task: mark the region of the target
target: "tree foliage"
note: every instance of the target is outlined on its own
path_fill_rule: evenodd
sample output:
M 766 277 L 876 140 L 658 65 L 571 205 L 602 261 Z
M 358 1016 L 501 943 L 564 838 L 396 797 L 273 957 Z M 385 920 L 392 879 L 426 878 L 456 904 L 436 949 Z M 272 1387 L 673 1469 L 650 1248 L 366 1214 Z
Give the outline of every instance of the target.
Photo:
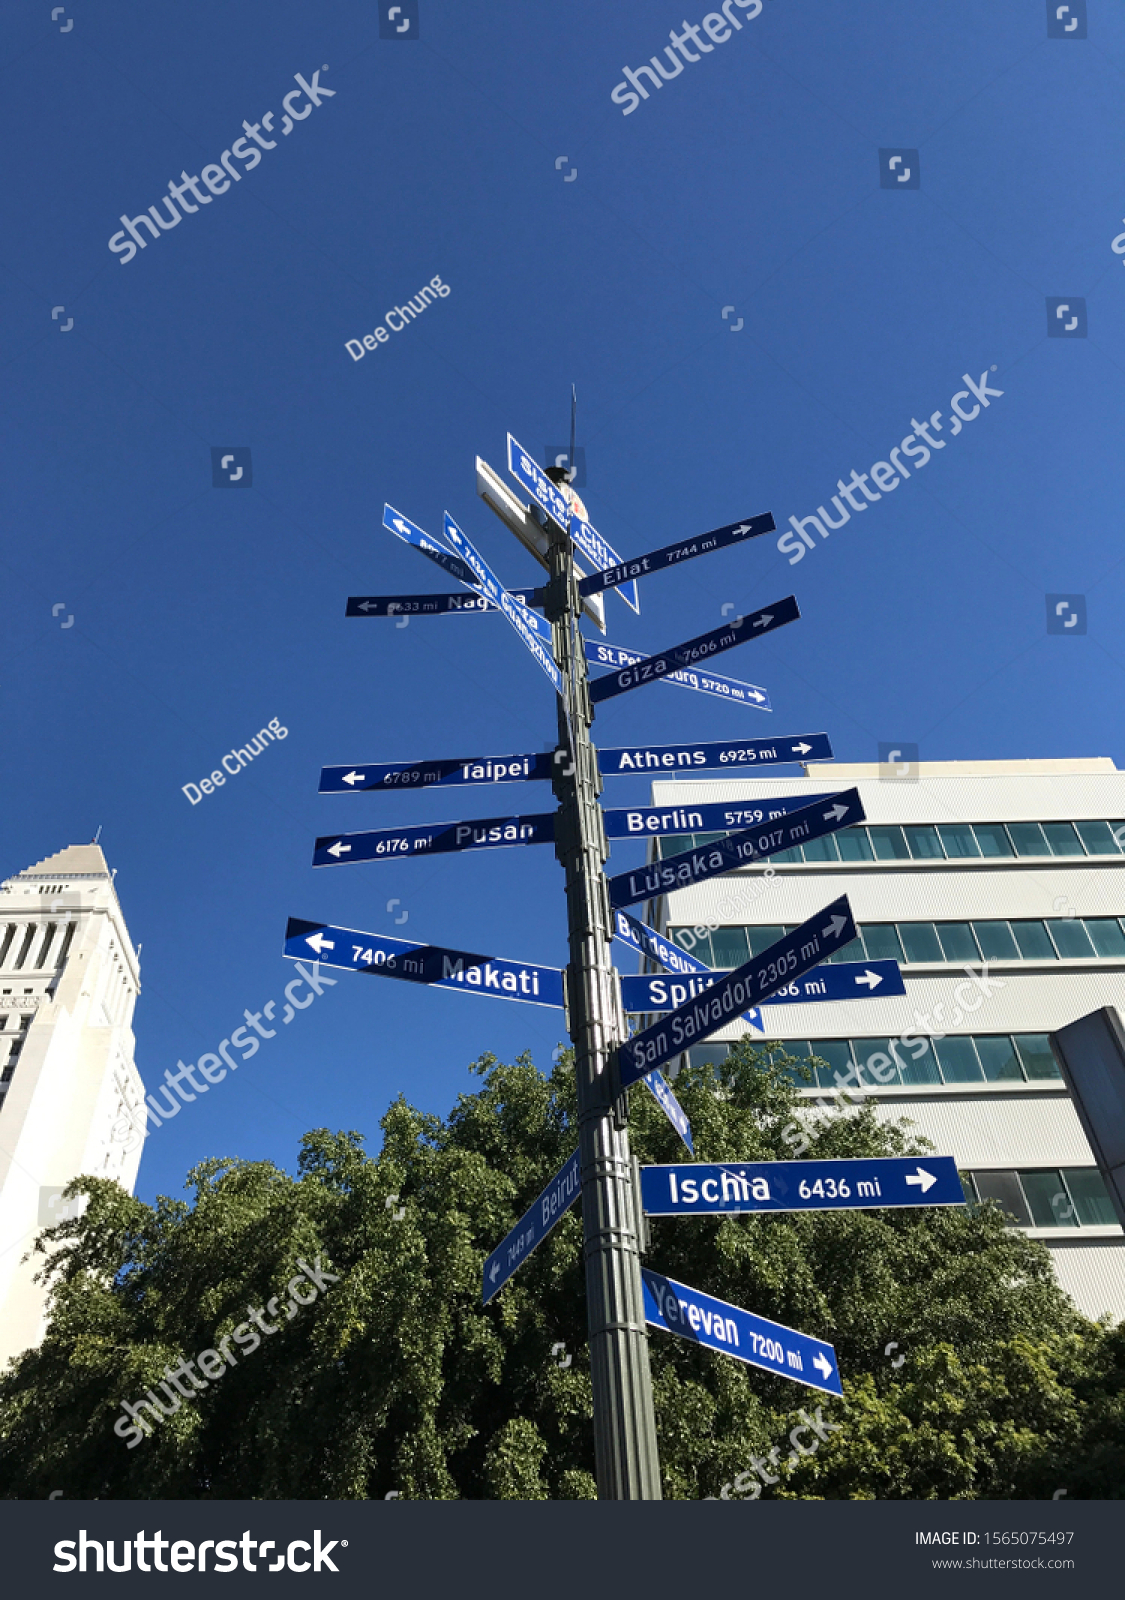
M 195 1498 L 594 1498 L 580 1207 L 565 1217 L 488 1308 L 480 1306 L 482 1262 L 576 1146 L 573 1064 L 564 1054 L 548 1079 L 525 1056 L 508 1066 L 487 1055 L 473 1065 L 483 1082 L 443 1119 L 397 1100 L 382 1119 L 383 1149 L 371 1158 L 359 1133 L 312 1132 L 302 1142 L 296 1177 L 268 1163 L 214 1158 L 189 1173 L 192 1203 L 162 1197 L 150 1208 L 105 1179 L 81 1178 L 67 1192 L 89 1196 L 84 1215 L 46 1230 L 37 1244 L 54 1287 L 48 1334 L 0 1377 L 0 1494 L 8 1497 Z M 1125 1331 L 1085 1320 L 1057 1287 L 1047 1252 L 988 1207 L 654 1219 L 649 1264 L 672 1277 L 835 1344 L 844 1381 L 843 1403 L 660 1332 L 651 1347 L 665 1497 L 980 1498 L 1120 1497 L 1125 1476 Z M 787 1159 L 797 1095 L 776 1054 L 742 1043 L 721 1068 L 687 1069 L 676 1082 L 702 1161 Z M 179 1361 L 219 1347 L 224 1336 L 236 1359 L 131 1448 L 113 1427 Z M 864 1110 L 831 1119 L 812 1135 L 811 1157 L 913 1154 L 926 1147 Z M 652 1098 L 637 1090 L 631 1101 L 631 1138 L 642 1162 L 680 1160 L 683 1148 Z M 276 1298 L 278 1329 L 251 1352 L 229 1342 L 235 1330 Z M 289 1287 L 305 1262 L 338 1275 L 309 1306 L 296 1306 Z M 821 1426 L 801 1455 L 789 1443 L 802 1412 Z

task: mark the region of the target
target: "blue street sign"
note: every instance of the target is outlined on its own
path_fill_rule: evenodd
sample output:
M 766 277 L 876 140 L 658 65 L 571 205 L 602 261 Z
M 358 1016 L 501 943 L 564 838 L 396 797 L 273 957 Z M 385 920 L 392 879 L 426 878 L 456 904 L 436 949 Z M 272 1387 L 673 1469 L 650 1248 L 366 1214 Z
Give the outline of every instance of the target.
M 756 1005 L 851 942 L 857 935 L 846 895 L 840 897 L 798 928 L 719 981 L 702 996 L 690 1001 L 617 1047 L 620 1087 L 628 1087 L 647 1073 L 731 1023 L 749 1005 Z
M 579 1152 L 575 1151 L 516 1225 L 484 1264 L 482 1304 L 487 1304 L 564 1215 L 580 1194 L 580 1171 Z
M 348 617 L 372 617 L 437 615 L 491 612 L 499 609 L 479 593 L 452 593 L 381 596 L 354 596 L 347 599 L 346 613 Z M 541 591 L 533 589 L 512 589 L 507 592 L 527 606 L 537 604 L 536 597 Z
M 477 580 L 472 570 L 462 561 L 389 504 L 384 505 L 383 526 L 404 541 L 420 551 L 454 577 L 477 593 Z
M 710 976 L 713 970 L 683 949 L 665 938 L 643 922 L 624 911 L 618 910 L 613 912 L 615 937 L 662 964 L 667 970 L 694 978 L 699 975 Z M 753 1008 L 742 1013 L 741 1019 L 761 1031 L 765 1031 L 759 1009 Z M 632 981 L 630 977 L 622 976 L 623 993 Z M 625 1003 L 626 1012 L 645 1010 Z M 641 982 L 648 981 L 649 974 L 641 974 Z
M 446 512 L 444 516 L 444 533 L 458 554 L 477 576 L 478 587 L 503 613 L 558 692 L 562 693 L 562 676 L 554 659 L 550 624 L 510 596 L 468 538 Z
M 642 1209 L 649 1215 L 693 1215 L 728 1212 L 779 1212 L 964 1205 L 965 1198 L 954 1158 L 948 1156 L 865 1158 L 710 1164 L 657 1165 L 641 1167 Z
M 650 807 L 608 808 L 602 811 L 607 838 L 640 838 L 648 836 L 678 836 L 705 833 L 730 833 L 787 817 L 817 805 L 835 801 L 836 795 L 805 795 L 770 797 L 764 800 Z
M 694 1156 L 694 1144 L 689 1119 L 663 1075 L 657 1070 L 653 1070 L 643 1081 L 689 1150 Z
M 313 866 L 325 866 L 370 861 L 400 860 L 408 857 L 554 842 L 555 813 L 548 813 L 433 824 L 397 829 L 373 830 L 323 836 L 315 841 Z
M 531 455 L 521 447 L 509 432 L 507 436 L 508 471 L 555 521 L 565 532 L 568 528 L 570 517 L 570 504 L 559 487 L 548 477 Z
M 739 1360 L 819 1390 L 843 1397 L 834 1348 L 829 1344 L 736 1307 L 642 1267 L 646 1321 L 653 1326 L 734 1357 Z
M 765 1003 L 771 1005 L 878 998 L 905 995 L 905 986 L 896 960 L 827 964 L 813 969 L 774 994 Z M 624 1009 L 630 1014 L 648 1015 L 673 1010 L 712 986 L 726 974 L 726 970 L 706 969 L 702 972 L 671 977 L 658 974 L 623 975 L 621 979 Z
M 768 693 L 762 687 L 708 672 L 693 670 L 668 673 L 661 681 L 708 694 L 737 703 L 751 705 L 761 710 L 771 711 L 772 707 Z M 620 667 L 633 666 L 647 659 L 641 652 L 592 640 L 584 639 L 585 652 L 590 665 Z
M 569 531 L 572 541 L 597 569 L 620 564 L 620 556 L 572 505 Z M 626 580 L 616 587 L 615 591 L 636 614 L 641 613 L 635 580 Z
M 597 752 L 599 769 L 603 776 L 694 771 L 716 768 L 737 771 L 779 763 L 832 760 L 833 754 L 828 735 L 821 733 L 766 740 L 746 740 L 678 746 L 632 747 L 601 749 Z
M 491 757 L 443 758 L 402 763 L 361 764 L 330 766 L 322 769 L 318 793 L 360 793 L 380 790 L 391 792 L 435 786 L 474 785 L 519 781 L 550 780 L 553 772 L 553 755 L 550 751 L 537 753 Z
M 570 497 L 546 475 L 531 455 L 509 433 L 507 437 L 508 471 L 570 537 L 574 543 L 597 569 L 603 569 L 621 561 L 619 555 L 578 512 Z M 632 597 L 619 587 L 620 596 L 639 614 L 635 582 L 626 584 Z
M 822 797 L 783 818 L 730 834 L 727 838 L 674 855 L 608 879 L 611 905 L 615 909 L 703 881 L 782 852 L 796 844 L 809 841 L 866 819 L 857 788 L 832 796 Z
M 671 648 L 644 658 L 636 664 L 589 682 L 590 702 L 597 704 L 674 672 L 695 667 L 716 655 L 752 639 L 759 638 L 799 618 L 800 614 L 795 597 L 789 596 L 767 607 L 735 619 L 718 628 Z
M 315 960 L 323 964 L 435 987 L 559 1008 L 563 1007 L 563 983 L 560 969 L 481 955 L 372 933 L 289 918 L 283 955 L 291 959 Z
M 579 591 L 585 597 L 609 587 L 672 567 L 698 556 L 713 552 L 750 538 L 775 531 L 775 522 L 771 513 L 764 513 L 750 519 L 724 526 L 702 535 L 666 546 L 640 557 L 619 562 L 580 580 Z

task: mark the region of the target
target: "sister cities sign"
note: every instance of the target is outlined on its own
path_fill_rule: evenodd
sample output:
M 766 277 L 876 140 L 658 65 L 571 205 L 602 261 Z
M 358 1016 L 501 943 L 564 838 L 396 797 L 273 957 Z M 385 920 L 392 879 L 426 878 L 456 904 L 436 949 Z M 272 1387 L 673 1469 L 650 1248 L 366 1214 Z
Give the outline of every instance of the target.
M 626 1088 L 685 1049 L 704 1040 L 729 1023 L 850 943 L 857 935 L 847 896 L 842 896 L 824 910 L 698 996 L 618 1047 L 618 1063 L 621 1088 Z

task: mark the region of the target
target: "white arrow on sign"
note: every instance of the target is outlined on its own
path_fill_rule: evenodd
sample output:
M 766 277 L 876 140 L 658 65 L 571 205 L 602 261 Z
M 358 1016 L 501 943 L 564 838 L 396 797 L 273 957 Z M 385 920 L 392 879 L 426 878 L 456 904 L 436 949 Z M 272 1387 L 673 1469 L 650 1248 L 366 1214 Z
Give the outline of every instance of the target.
M 752 525 L 744 523 L 732 531 L 734 535 L 741 535 L 752 530 Z
M 919 1166 L 916 1175 L 907 1175 L 905 1181 L 907 1185 L 919 1186 L 923 1194 L 937 1181 L 936 1176 L 928 1172 Z
M 794 752 L 803 754 L 808 752 L 813 748 L 808 743 L 801 742 L 791 746 Z
M 846 924 L 846 918 L 837 914 L 832 917 L 830 925 L 822 930 L 822 937 L 828 937 L 835 938 Z
M 829 1379 L 832 1375 L 833 1369 L 831 1365 L 822 1353 L 818 1351 L 813 1359 L 813 1364 L 821 1373 L 825 1380 Z
M 755 689 L 751 693 L 750 698 L 760 703 L 766 698 L 762 693 Z
M 366 612 L 372 609 L 372 602 L 368 601 L 362 601 L 359 606 L 358 609 Z
M 767 626 L 773 619 L 772 614 L 764 613 L 755 619 L 753 627 Z
M 327 853 L 338 858 L 344 853 L 350 853 L 352 847 L 344 844 L 340 841 L 336 841 L 338 842 L 328 849 Z
M 828 820 L 837 821 L 848 814 L 848 808 L 837 804 L 823 814 L 824 820 Z
M 494 1262 L 490 1274 L 490 1280 L 494 1285 L 500 1270 L 499 1262 Z
M 323 934 L 319 932 L 314 935 L 307 937 L 306 941 L 313 950 L 319 955 L 325 950 L 334 950 L 335 943 L 324 938 Z
M 871 992 L 883 982 L 883 976 L 873 972 L 869 969 L 865 969 L 864 973 L 855 976 L 855 983 L 868 987 Z
M 354 770 L 343 776 L 343 781 L 351 785 L 364 780 L 364 774 L 357 773 Z

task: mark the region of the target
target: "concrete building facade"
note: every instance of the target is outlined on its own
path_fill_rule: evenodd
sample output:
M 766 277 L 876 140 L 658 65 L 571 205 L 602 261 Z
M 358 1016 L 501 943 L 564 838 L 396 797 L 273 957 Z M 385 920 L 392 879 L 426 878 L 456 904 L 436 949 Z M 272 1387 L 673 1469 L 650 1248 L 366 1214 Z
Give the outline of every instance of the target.
M 103 853 L 97 844 L 71 846 L 0 883 L 0 1364 L 40 1341 L 44 1327 L 46 1291 L 32 1280 L 43 1259 L 23 1260 L 39 1229 L 61 1219 L 61 1190 L 80 1173 L 115 1179 L 132 1193 L 140 1158 L 141 1141 L 130 1151 L 110 1134 L 121 1116 L 139 1116 L 144 1089 L 134 1061 L 133 1011 L 139 988 L 138 962 Z
M 738 966 L 841 895 L 847 894 L 861 937 L 836 960 L 899 960 L 907 990 L 904 996 L 763 1007 L 764 1038 L 782 1040 L 794 1055 L 822 1057 L 815 1086 L 801 1089 L 812 1118 L 838 1094 L 837 1074 L 858 1085 L 884 1121 L 907 1118 L 967 1175 L 971 1197 L 999 1199 L 1014 1223 L 1048 1244 L 1061 1284 L 1088 1316 L 1125 1317 L 1125 1239 L 1049 1047 L 1047 1033 L 1105 1004 L 1125 1010 L 1125 775 L 1108 759 L 865 765 L 817 764 L 803 776 L 654 782 L 652 803 L 690 811 L 692 804 L 731 803 L 733 816 L 751 803 L 808 792 L 808 800 L 858 786 L 868 822 L 773 858 L 774 877 L 752 867 L 650 901 L 646 920 L 717 969 Z M 754 1031 L 740 1021 L 691 1051 L 692 1059 L 718 1060 L 736 1037 Z M 664 857 L 715 833 L 655 841 Z M 987 993 L 965 976 L 987 963 Z

